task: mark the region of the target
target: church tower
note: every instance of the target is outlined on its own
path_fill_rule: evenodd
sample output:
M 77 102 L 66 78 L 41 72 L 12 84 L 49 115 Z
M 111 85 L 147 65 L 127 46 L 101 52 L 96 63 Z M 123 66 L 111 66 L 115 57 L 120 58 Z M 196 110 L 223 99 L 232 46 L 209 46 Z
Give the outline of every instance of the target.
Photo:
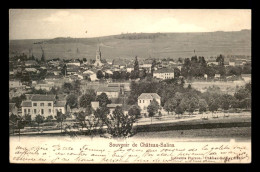
M 101 61 L 101 53 L 99 45 L 96 51 L 96 60 L 94 64 L 96 66 L 102 66 L 103 65 Z

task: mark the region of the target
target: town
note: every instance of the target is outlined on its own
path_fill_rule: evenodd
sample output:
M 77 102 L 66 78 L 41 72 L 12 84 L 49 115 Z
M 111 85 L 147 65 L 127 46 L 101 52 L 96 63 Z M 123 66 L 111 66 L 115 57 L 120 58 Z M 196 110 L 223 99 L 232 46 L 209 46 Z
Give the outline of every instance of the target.
M 194 49 L 194 55 L 189 58 L 154 58 L 150 57 L 146 59 L 135 56 L 131 59 L 106 59 L 106 55 L 102 53 L 102 48 L 98 43 L 96 53 L 92 56 L 96 59 L 78 59 L 46 58 L 43 48 L 41 58 L 34 57 L 33 53 L 16 55 L 9 58 L 9 118 L 10 134 L 25 133 L 37 133 L 58 132 L 66 132 L 68 128 L 77 126 L 83 131 L 90 132 L 97 128 L 107 128 L 110 134 L 117 136 L 126 136 L 130 134 L 134 123 L 152 124 L 156 122 L 161 123 L 177 119 L 188 119 L 196 116 L 203 120 L 210 118 L 219 118 L 218 112 L 228 119 L 230 113 L 246 111 L 251 111 L 251 56 L 237 55 L 216 55 L 216 57 L 201 57 Z M 119 131 L 120 126 L 126 129 Z M 116 123 L 123 120 L 121 124 Z

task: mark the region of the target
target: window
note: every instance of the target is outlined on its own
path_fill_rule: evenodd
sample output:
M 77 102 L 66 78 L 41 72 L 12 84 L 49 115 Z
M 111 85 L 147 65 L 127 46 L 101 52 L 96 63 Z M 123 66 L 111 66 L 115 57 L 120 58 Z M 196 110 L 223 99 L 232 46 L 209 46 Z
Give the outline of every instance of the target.
M 26 113 L 26 109 L 24 109 L 24 113 Z
M 139 100 L 139 103 L 141 103 L 141 100 Z
M 40 106 L 44 106 L 44 103 L 40 103 Z
M 150 102 L 152 101 L 151 99 Z
M 48 106 L 52 106 L 52 103 L 48 103 Z
M 41 114 L 44 114 L 44 109 L 41 109 Z
M 35 110 L 37 109 L 34 109 L 34 113 L 35 115 L 37 111 Z
M 144 99 L 143 102 L 144 104 Z
M 37 106 L 37 103 L 33 103 L 33 106 Z
M 51 113 L 51 109 L 49 109 L 49 113 Z
M 30 113 L 30 109 L 28 109 L 28 113 Z

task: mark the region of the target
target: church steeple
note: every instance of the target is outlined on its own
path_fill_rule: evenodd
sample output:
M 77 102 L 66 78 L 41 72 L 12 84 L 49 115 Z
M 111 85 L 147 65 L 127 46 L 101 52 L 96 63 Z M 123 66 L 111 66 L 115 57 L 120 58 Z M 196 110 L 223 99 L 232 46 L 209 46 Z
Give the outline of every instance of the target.
M 96 61 L 101 61 L 101 55 L 100 46 L 98 45 L 96 52 Z

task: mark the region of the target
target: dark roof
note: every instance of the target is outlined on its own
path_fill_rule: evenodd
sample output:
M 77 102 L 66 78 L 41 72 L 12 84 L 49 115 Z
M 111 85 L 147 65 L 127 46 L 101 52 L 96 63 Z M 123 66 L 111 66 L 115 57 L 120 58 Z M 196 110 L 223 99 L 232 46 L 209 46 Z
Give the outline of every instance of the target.
M 35 95 L 33 96 L 32 96 L 31 100 L 34 101 L 54 101 L 55 99 L 55 95 Z
M 24 107 L 32 107 L 32 102 L 30 101 L 22 101 L 22 102 L 21 106 Z
M 156 93 L 143 93 L 137 98 L 140 99 L 160 99 L 160 96 Z
M 99 87 L 97 90 L 97 92 L 119 92 L 120 90 L 120 88 L 118 87 Z
M 155 73 L 174 73 L 174 70 L 173 69 L 165 68 L 161 68 L 163 69 L 159 69 L 155 71 L 153 72 Z
M 66 101 L 56 101 L 54 105 L 54 107 L 64 107 L 66 105 Z
M 107 107 L 110 108 L 116 108 L 116 106 L 122 106 L 122 104 L 107 104 Z

